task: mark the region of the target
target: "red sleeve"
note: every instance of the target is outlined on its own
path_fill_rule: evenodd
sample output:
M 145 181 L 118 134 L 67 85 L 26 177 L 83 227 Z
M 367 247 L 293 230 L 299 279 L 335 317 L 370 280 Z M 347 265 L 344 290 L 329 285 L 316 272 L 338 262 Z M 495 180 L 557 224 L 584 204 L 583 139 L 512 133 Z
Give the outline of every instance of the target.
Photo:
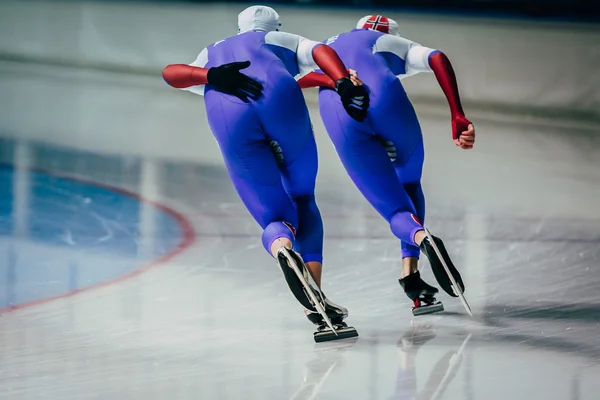
M 429 60 L 429 64 L 437 79 L 439 84 L 449 103 L 452 117 L 459 115 L 465 115 L 461 104 L 456 77 L 452 66 L 447 56 L 438 50 L 430 55 Z
M 346 67 L 337 54 L 331 47 L 324 44 L 319 44 L 313 48 L 312 52 L 313 58 L 315 62 L 323 72 L 331 78 L 335 82 L 344 77 L 349 77 Z
M 324 87 L 335 88 L 335 84 L 333 80 L 327 75 L 320 73 L 315 72 L 311 72 L 298 80 L 298 83 L 302 89 L 316 87 Z
M 171 86 L 177 88 L 185 88 L 193 86 L 205 84 L 208 82 L 207 77 L 208 69 L 191 66 L 184 64 L 173 64 L 167 66 L 162 72 L 163 79 Z

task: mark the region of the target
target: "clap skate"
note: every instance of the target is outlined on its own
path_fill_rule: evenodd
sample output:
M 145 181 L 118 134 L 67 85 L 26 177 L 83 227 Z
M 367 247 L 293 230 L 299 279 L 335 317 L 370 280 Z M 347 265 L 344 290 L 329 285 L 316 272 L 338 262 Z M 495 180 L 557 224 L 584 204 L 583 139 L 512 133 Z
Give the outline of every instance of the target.
M 314 282 L 307 268 L 299 255 L 292 250 L 282 247 L 277 254 L 277 260 L 292 293 L 297 300 L 305 307 L 307 316 L 310 321 L 317 325 L 318 329 L 314 334 L 314 338 L 315 342 L 319 342 L 349 338 L 358 336 L 356 329 L 347 326 L 343 321 L 348 315 L 348 310 L 337 305 L 328 300 Z
M 414 316 L 423 315 L 443 311 L 444 309 L 443 304 L 439 301 L 436 300 L 435 296 L 438 292 L 438 289 L 429 285 L 421 279 L 419 270 L 399 280 L 399 282 L 406 294 L 413 303 L 412 312 Z
M 314 340 L 318 343 L 331 340 L 336 340 L 350 338 L 359 336 L 356 329 L 347 325 L 343 320 L 348 316 L 348 310 L 332 302 L 321 292 L 322 298 L 323 300 L 322 305 L 334 328 L 335 332 L 331 330 L 321 314 L 305 308 L 305 313 L 308 319 L 317 326 L 317 332 L 314 333 Z M 316 289 L 312 288 L 317 297 Z
M 471 317 L 473 315 L 471 309 L 464 296 L 465 287 L 461 277 L 451 260 L 441 239 L 435 237 L 425 228 L 426 237 L 420 245 L 420 249 L 428 258 L 434 275 L 441 288 L 452 297 L 459 297 L 463 305 Z

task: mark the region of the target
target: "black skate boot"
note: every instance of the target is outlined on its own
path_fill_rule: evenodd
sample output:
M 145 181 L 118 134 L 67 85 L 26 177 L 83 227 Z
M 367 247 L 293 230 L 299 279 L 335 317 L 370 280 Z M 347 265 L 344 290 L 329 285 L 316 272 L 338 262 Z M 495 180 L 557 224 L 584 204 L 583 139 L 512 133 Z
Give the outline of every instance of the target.
M 317 332 L 314 333 L 314 340 L 318 343 L 333 340 L 337 340 L 351 338 L 359 336 L 356 329 L 347 325 L 344 320 L 348 315 L 348 310 L 345 308 L 334 303 L 327 299 L 323 293 L 314 288 L 311 288 L 318 299 L 321 294 L 322 296 L 322 305 L 334 328 L 335 332 L 329 327 L 322 315 L 306 308 L 305 313 L 308 319 L 317 326 Z
M 277 261 L 284 275 L 286 281 L 295 298 L 307 309 L 314 312 L 318 312 L 313 304 L 314 302 L 307 291 L 311 279 L 310 274 L 304 263 L 297 253 L 292 250 L 283 248 L 277 252 Z
M 435 295 L 438 293 L 438 289 L 429 285 L 421 279 L 419 270 L 399 280 L 399 282 L 406 294 L 413 302 L 412 312 L 414 316 L 423 315 L 443 311 L 444 309 L 443 304 L 435 299 Z
M 434 275 L 441 288 L 452 297 L 459 297 L 457 293 L 454 290 L 450 279 L 430 242 L 429 238 L 427 237 L 421 242 L 420 249 L 428 258 Z M 459 286 L 461 291 L 464 293 L 465 289 L 461 276 L 453 264 L 449 256 L 441 239 L 431 235 L 454 279 Z
M 297 300 L 305 307 L 307 316 L 311 322 L 318 326 L 318 330 L 314 335 L 315 342 L 320 342 L 354 337 L 358 336 L 357 331 L 353 328 L 346 325 L 343 321 L 348 315 L 347 309 L 336 305 L 327 299 L 323 293 L 316 286 L 307 268 L 299 255 L 292 250 L 282 248 L 277 254 L 277 260 L 292 293 Z

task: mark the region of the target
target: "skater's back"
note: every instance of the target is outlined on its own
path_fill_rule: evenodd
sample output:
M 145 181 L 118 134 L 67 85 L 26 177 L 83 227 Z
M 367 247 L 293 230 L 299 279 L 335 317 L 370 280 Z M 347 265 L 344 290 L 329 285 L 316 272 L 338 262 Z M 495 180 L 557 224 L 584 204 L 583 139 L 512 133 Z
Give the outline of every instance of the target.
M 269 103 L 281 103 L 282 96 L 289 97 L 295 92 L 301 95 L 301 91 L 294 78 L 301 70 L 309 71 L 315 68 L 309 61 L 309 54 L 312 50 L 314 43 L 300 36 L 284 32 L 271 32 L 247 31 L 231 37 L 218 41 L 202 50 L 195 62 L 190 65 L 198 67 L 209 68 L 242 60 L 250 61 L 248 68 L 244 69 L 244 74 L 262 83 L 264 87 L 264 97 L 254 105 L 263 106 Z M 205 95 L 207 102 L 211 102 L 210 97 L 218 92 L 211 84 L 204 87 L 196 87 L 188 89 L 196 93 Z M 232 101 L 242 101 L 232 97 Z
M 369 88 L 372 93 L 382 93 L 390 83 L 396 80 L 396 75 L 404 74 L 404 60 L 397 56 L 387 53 L 378 52 L 378 48 L 385 41 L 386 35 L 380 32 L 363 29 L 356 29 L 330 38 L 327 42 L 340 56 L 349 67 L 360 72 L 360 78 Z
M 370 89 L 372 106 L 382 101 L 386 101 L 391 96 L 405 96 L 403 87 L 399 79 L 408 76 L 431 70 L 426 59 L 436 51 L 404 38 L 369 29 L 354 29 L 331 38 L 325 42 L 336 51 L 348 67 L 359 72 L 359 78 Z

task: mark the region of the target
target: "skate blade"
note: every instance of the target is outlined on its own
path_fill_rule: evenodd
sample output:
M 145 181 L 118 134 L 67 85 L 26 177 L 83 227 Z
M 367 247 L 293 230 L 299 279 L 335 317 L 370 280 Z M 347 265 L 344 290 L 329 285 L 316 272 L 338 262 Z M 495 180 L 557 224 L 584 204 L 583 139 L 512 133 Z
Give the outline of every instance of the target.
M 412 310 L 413 315 L 416 316 L 429 314 L 444 311 L 444 308 L 442 303 L 437 303 L 435 304 L 428 305 L 416 307 L 415 306 Z
M 343 339 L 345 340 L 335 340 L 315 343 L 313 350 L 315 352 L 323 352 L 343 350 L 351 348 L 355 345 L 358 340 L 358 333 L 356 336 Z
M 451 282 L 452 287 L 454 292 L 459 298 L 464 307 L 470 316 L 473 317 L 473 314 L 471 308 L 466 299 L 463 293 L 449 269 L 440 251 L 434 241 L 433 237 L 427 228 L 423 228 L 436 254 Z
M 334 331 L 330 330 L 315 332 L 314 335 L 314 339 L 316 343 L 320 343 L 335 340 L 340 340 L 345 339 L 354 338 L 358 337 L 358 333 L 356 329 L 352 327 L 347 327 Z

